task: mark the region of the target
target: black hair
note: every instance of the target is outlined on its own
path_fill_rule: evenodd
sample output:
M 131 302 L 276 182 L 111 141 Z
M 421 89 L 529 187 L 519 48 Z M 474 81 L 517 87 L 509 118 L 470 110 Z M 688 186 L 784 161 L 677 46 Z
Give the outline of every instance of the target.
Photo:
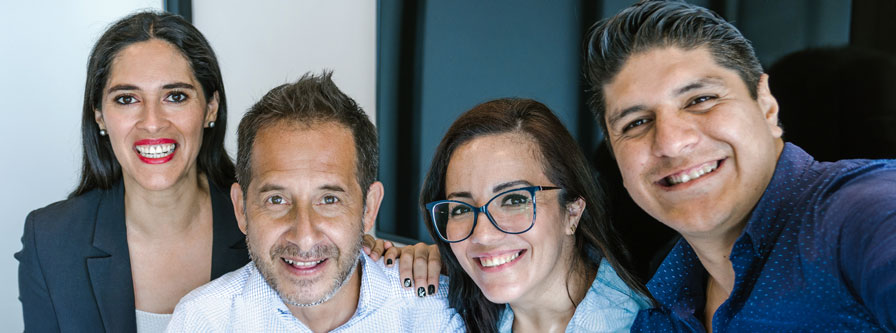
M 752 98 L 756 100 L 759 79 L 763 71 L 750 42 L 731 24 L 710 10 L 680 1 L 667 1 L 647 0 L 634 4 L 610 18 L 600 21 L 593 26 L 586 39 L 585 53 L 586 63 L 585 73 L 590 91 L 589 104 L 602 129 L 607 133 L 607 126 L 605 118 L 606 104 L 603 86 L 613 80 L 631 56 L 657 48 L 674 47 L 690 50 L 706 46 L 714 59 L 720 66 L 736 71 L 746 85 Z
M 199 31 L 182 17 L 168 13 L 138 12 L 113 23 L 93 46 L 88 62 L 82 116 L 81 132 L 83 144 L 83 158 L 79 185 L 68 197 L 75 197 L 96 188 L 109 189 L 123 177 L 120 164 L 115 156 L 108 138 L 99 135 L 99 127 L 95 120 L 95 110 L 101 110 L 103 90 L 109 78 L 112 61 L 127 46 L 152 39 L 162 40 L 174 46 L 188 61 L 207 101 L 211 100 L 218 93 L 218 109 L 214 127 L 204 129 L 203 137 L 197 159 L 198 170 L 206 174 L 208 180 L 219 188 L 229 188 L 234 181 L 234 166 L 225 149 L 223 141 L 226 133 L 227 105 L 221 72 L 214 52 L 208 42 Z

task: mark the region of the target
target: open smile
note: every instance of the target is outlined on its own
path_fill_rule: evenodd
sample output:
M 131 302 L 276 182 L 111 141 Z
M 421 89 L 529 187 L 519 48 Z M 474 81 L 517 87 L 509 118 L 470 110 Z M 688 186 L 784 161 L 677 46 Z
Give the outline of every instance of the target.
M 516 250 L 494 255 L 490 254 L 486 254 L 475 257 L 474 258 L 479 264 L 482 269 L 488 271 L 496 271 L 510 266 L 514 264 L 528 251 L 524 249 L 522 250 Z
M 143 163 L 151 164 L 161 164 L 170 161 L 173 157 L 178 146 L 175 140 L 169 139 L 146 139 L 135 142 L 134 149 Z
M 662 186 L 667 187 L 671 187 L 691 182 L 711 174 L 719 168 L 725 160 L 723 159 L 720 160 L 710 161 L 686 170 L 669 175 L 660 179 L 657 183 Z
M 303 275 L 313 274 L 323 268 L 328 261 L 328 259 L 324 259 L 308 261 L 303 261 L 294 259 L 290 259 L 281 257 L 281 260 L 290 271 L 296 274 Z

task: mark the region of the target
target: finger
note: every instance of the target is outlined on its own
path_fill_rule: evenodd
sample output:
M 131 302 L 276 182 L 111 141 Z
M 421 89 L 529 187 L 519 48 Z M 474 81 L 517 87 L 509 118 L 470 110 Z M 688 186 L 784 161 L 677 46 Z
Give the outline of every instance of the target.
M 379 260 L 379 259 L 385 250 L 384 245 L 384 241 L 380 239 L 377 239 L 373 248 L 371 251 L 371 257 L 374 261 Z
M 442 264 L 439 250 L 436 245 L 430 245 L 428 261 L 428 275 L 427 279 L 428 283 L 427 291 L 429 295 L 435 294 L 438 290 L 439 286 L 439 278 Z
M 391 241 L 385 241 L 384 243 L 384 247 L 385 249 L 389 249 L 395 246 L 394 245 Z
M 371 255 L 371 250 L 375 244 L 375 240 L 374 237 L 368 234 L 364 234 L 362 237 L 362 248 L 365 253 L 369 256 Z
M 385 265 L 388 267 L 392 267 L 395 262 L 396 258 L 398 258 L 400 254 L 400 248 L 396 247 L 389 247 L 385 252 L 383 257 L 385 258 Z
M 430 286 L 427 282 L 429 254 L 430 249 L 428 244 L 418 243 L 414 247 L 414 259 L 413 268 L 414 282 L 416 289 L 417 295 L 421 297 L 425 296 Z
M 400 252 L 398 260 L 399 264 L 399 274 L 404 288 L 409 288 L 413 287 L 413 281 L 412 276 L 414 257 L 414 246 L 405 246 L 400 248 Z

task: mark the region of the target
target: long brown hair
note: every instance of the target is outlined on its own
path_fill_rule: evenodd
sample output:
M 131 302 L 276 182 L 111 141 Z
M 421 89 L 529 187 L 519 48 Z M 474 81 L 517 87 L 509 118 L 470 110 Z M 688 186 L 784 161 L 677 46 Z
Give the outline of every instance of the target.
M 445 199 L 445 179 L 448 165 L 453 152 L 460 146 L 478 137 L 503 133 L 521 133 L 531 138 L 537 144 L 543 171 L 550 181 L 564 189 L 559 199 L 562 206 L 581 198 L 587 203 L 575 233 L 572 267 L 592 266 L 595 270 L 604 257 L 613 267 L 620 278 L 636 293 L 649 297 L 649 293 L 622 264 L 623 258 L 627 257 L 623 246 L 607 218 L 603 194 L 582 151 L 562 123 L 544 104 L 528 99 L 499 99 L 478 105 L 460 116 L 449 129 L 436 150 L 430 169 L 424 181 L 420 201 L 430 234 L 437 244 L 450 279 L 449 292 L 449 305 L 463 317 L 469 331 L 496 332 L 502 305 L 490 302 L 463 269 L 447 243 L 439 238 L 424 205 L 429 202 Z M 569 274 L 581 273 L 571 270 Z

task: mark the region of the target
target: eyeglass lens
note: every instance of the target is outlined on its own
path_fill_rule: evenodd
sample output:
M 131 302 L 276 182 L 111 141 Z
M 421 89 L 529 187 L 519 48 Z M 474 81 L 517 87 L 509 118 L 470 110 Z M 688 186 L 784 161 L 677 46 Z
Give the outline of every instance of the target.
M 517 233 L 522 232 L 529 228 L 534 221 L 534 199 L 531 192 L 525 189 L 521 189 L 500 194 L 489 201 L 485 209 L 491 216 L 500 230 L 509 233 Z M 472 205 L 455 202 L 443 202 L 433 207 L 433 215 L 439 232 L 447 241 L 457 241 L 465 238 L 472 234 L 474 226 L 474 222 L 477 218 Z M 478 221 L 481 223 L 486 221 Z

